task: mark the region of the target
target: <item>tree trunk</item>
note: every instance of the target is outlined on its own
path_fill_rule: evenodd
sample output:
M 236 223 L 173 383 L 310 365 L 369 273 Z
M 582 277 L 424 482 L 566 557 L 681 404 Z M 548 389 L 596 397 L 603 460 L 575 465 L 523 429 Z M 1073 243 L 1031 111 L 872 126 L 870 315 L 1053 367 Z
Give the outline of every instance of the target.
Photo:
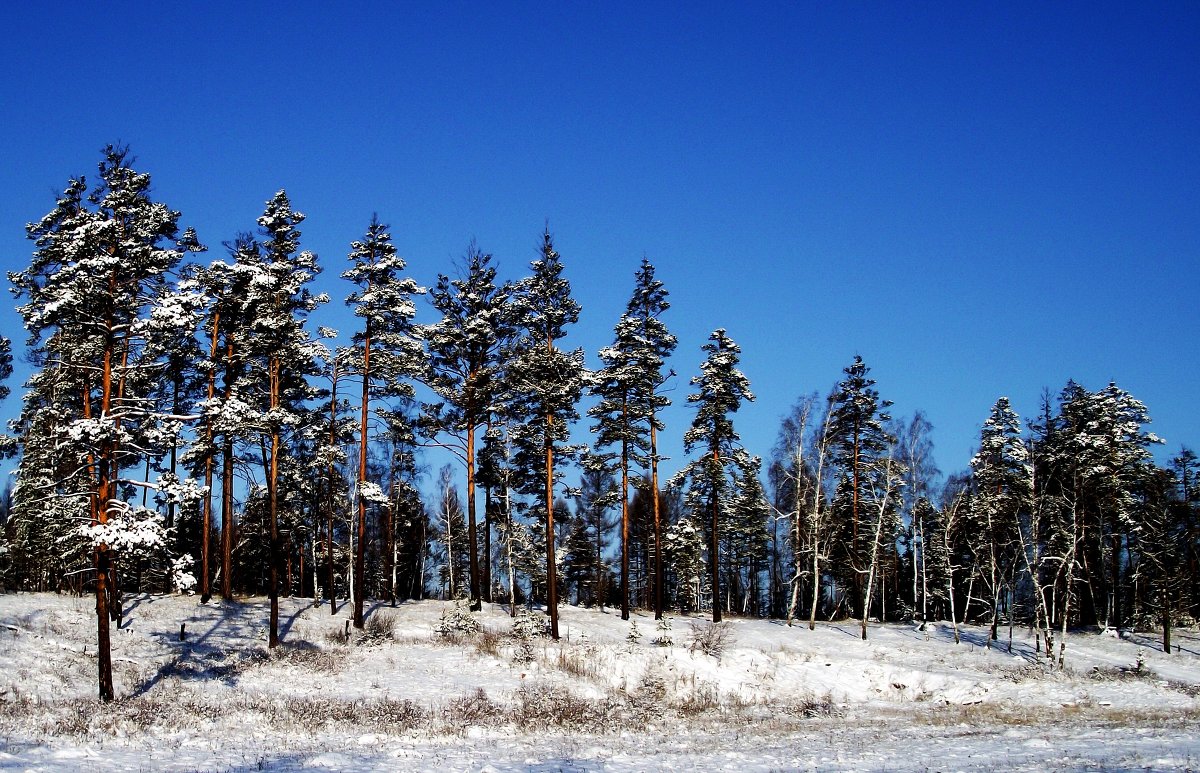
M 652 499 L 653 511 L 655 556 L 654 563 L 654 603 L 656 620 L 661 620 L 664 614 L 665 604 L 663 554 L 660 495 L 658 477 L 657 434 L 655 423 L 656 419 L 652 409 L 650 420 L 650 448 Z
M 621 587 L 622 602 L 621 613 L 622 620 L 628 620 L 630 616 L 629 569 L 629 532 L 628 471 L 629 459 L 627 438 L 623 435 L 621 443 Z M 627 405 L 627 399 L 622 399 L 622 425 L 628 428 Z
M 466 515 L 468 538 L 468 556 L 470 607 L 472 611 L 482 610 L 482 594 L 480 586 L 480 570 L 478 556 L 478 543 L 476 521 L 475 462 L 475 453 L 476 427 L 469 421 L 466 430 L 466 448 L 467 510 Z
M 270 534 L 269 566 L 269 585 L 270 615 L 268 648 L 278 647 L 280 543 L 278 524 L 278 483 L 279 455 L 281 451 L 280 432 L 277 427 L 272 429 L 268 476 L 268 499 Z M 280 361 L 274 357 L 270 364 L 270 407 L 273 414 L 279 407 L 281 386 L 280 381 Z
M 232 434 L 226 430 L 222 451 L 222 513 L 221 536 L 221 596 L 226 601 L 233 601 L 232 580 L 232 554 L 234 523 L 234 446 Z M 232 362 L 234 351 L 234 343 L 226 334 L 226 366 L 223 378 L 223 394 L 226 404 L 232 395 L 234 376 Z
M 327 518 L 326 539 L 327 583 L 326 593 L 328 598 L 331 617 L 337 613 L 336 594 L 336 570 L 334 558 L 334 536 L 335 521 L 334 516 L 336 491 L 334 484 L 336 472 L 332 457 L 332 451 L 337 443 L 337 389 L 339 374 L 336 358 L 332 364 L 330 412 L 330 432 L 329 436 L 330 458 L 327 468 L 326 514 Z
M 1170 599 L 1167 589 L 1164 587 L 1161 594 L 1162 598 L 1162 610 L 1163 632 L 1162 645 L 1164 653 L 1171 654 L 1171 637 L 1172 623 Z
M 210 558 L 210 537 L 212 510 L 212 490 L 214 466 L 214 435 L 212 418 L 205 417 L 205 435 L 207 447 L 205 454 L 205 493 L 201 523 L 201 603 L 205 604 L 211 599 Z M 215 357 L 218 346 L 219 312 L 214 315 L 212 341 L 210 352 L 210 363 L 207 394 L 209 411 L 215 395 Z
M 546 508 L 547 572 L 547 604 L 551 627 L 551 637 L 555 640 L 559 640 L 557 600 L 557 581 L 555 551 L 553 486 L 554 458 L 551 434 L 553 419 L 549 414 L 546 418 L 547 428 L 545 452 L 546 474 L 545 488 Z
M 710 501 L 711 523 L 710 554 L 710 575 L 712 599 L 712 619 L 714 623 L 720 622 L 722 618 L 721 609 L 719 562 L 719 538 L 718 534 L 719 518 L 719 505 L 716 493 L 717 484 L 716 477 L 721 472 L 720 456 L 719 451 L 715 446 L 712 450 L 713 462 L 713 479 L 711 483 Z
M 366 500 L 363 490 L 367 475 L 367 449 L 369 408 L 371 331 L 369 321 L 365 324 L 364 341 L 364 357 L 363 362 L 358 481 L 357 542 L 355 555 L 353 625 L 360 630 L 364 628 L 364 587 L 366 528 Z
M 483 545 L 481 553 L 481 579 L 482 601 L 491 603 L 493 599 L 492 592 L 492 531 L 494 506 L 491 487 L 487 485 L 484 489 L 484 514 Z

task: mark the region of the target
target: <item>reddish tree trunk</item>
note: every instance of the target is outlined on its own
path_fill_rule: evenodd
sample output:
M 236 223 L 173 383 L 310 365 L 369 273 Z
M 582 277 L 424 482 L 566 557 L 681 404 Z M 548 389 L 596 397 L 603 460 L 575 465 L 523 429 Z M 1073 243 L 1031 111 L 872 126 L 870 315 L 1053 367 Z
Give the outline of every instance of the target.
M 366 516 L 366 499 L 362 491 L 367 475 L 367 467 L 371 336 L 370 325 L 368 321 L 365 326 L 364 339 L 364 357 L 363 361 L 358 486 L 357 540 L 354 569 L 354 596 L 353 625 L 359 629 L 364 629 L 364 595 L 365 583 L 363 577 L 365 568 Z

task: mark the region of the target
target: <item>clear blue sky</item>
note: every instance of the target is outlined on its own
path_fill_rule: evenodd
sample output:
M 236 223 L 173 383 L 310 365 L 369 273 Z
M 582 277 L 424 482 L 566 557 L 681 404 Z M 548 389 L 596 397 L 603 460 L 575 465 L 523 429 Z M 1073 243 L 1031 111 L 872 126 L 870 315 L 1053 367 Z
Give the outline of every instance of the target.
M 417 279 L 429 285 L 476 239 L 510 278 L 523 275 L 547 219 L 584 312 L 571 343 L 594 353 L 609 341 L 643 254 L 654 262 L 675 303 L 666 320 L 679 337 L 677 401 L 683 402 L 710 330 L 724 326 L 743 349 L 743 366 L 759 399 L 735 420 L 749 449 L 766 455 L 784 410 L 802 393 L 827 390 L 860 353 L 898 416 L 923 408 L 935 426 L 936 459 L 945 472 L 965 467 L 983 419 L 998 395 L 1009 395 L 1023 416 L 1034 413 L 1044 386 L 1056 393 L 1070 377 L 1095 390 L 1113 380 L 1147 403 L 1168 452 L 1200 443 L 1197 291 L 1200 283 L 1200 4 L 897 3 L 498 3 L 135 3 L 57 4 L 9 3 L 0 12 L 0 262 L 7 271 L 26 266 L 31 252 L 22 226 L 46 213 L 69 176 L 93 173 L 104 143 L 128 142 L 163 199 L 213 248 L 252 226 L 268 196 L 281 187 L 307 215 L 303 242 L 326 266 L 320 285 L 335 297 L 321 320 L 348 333 L 352 324 L 339 302 L 350 290 L 339 278 L 348 248 L 377 210 Z M 668 414 L 676 467 L 689 409 Z M 20 342 L 19 320 L 10 302 L 0 307 L 0 332 Z M 21 368 L 3 415 L 17 411 Z

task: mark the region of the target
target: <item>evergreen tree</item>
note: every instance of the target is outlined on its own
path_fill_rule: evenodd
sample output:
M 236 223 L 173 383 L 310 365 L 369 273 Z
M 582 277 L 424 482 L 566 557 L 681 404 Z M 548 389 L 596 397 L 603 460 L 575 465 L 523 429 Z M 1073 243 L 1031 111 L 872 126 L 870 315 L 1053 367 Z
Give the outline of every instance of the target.
M 482 600 L 490 600 L 490 538 L 486 540 L 482 566 L 479 560 L 477 514 L 477 452 L 480 430 L 486 427 L 496 402 L 501 366 L 501 353 L 511 336 L 511 285 L 496 286 L 496 271 L 490 254 L 481 253 L 473 242 L 468 249 L 463 274 L 455 280 L 441 274 L 429 297 L 434 309 L 442 315 L 438 322 L 419 328 L 430 360 L 425 381 L 442 402 L 425 407 L 422 432 L 431 438 L 446 437 L 440 445 L 452 451 L 466 467 L 467 550 L 470 582 L 469 593 L 472 609 L 479 609 Z M 490 534 L 485 506 L 485 537 Z
M 279 576 L 283 554 L 281 518 L 295 518 L 302 499 L 298 494 L 303 490 L 302 467 L 295 462 L 296 446 L 311 428 L 309 402 L 318 393 L 308 380 L 319 373 L 318 358 L 322 348 L 305 327 L 308 315 L 328 298 L 311 293 L 307 285 L 319 270 L 314 253 L 299 250 L 300 232 L 297 227 L 306 217 L 293 209 L 285 192 L 281 190 L 270 200 L 258 222 L 263 236 L 261 273 L 250 284 L 246 307 L 250 312 L 245 346 L 251 362 L 246 375 L 248 389 L 257 400 L 260 450 L 262 459 L 268 543 L 267 555 L 270 605 L 269 648 L 278 645 L 278 610 Z
M 732 417 L 744 400 L 753 400 L 748 379 L 737 369 L 740 349 L 726 334 L 725 329 L 717 329 L 710 337 L 710 342 L 701 348 L 708 355 L 700 367 L 701 373 L 690 381 L 692 385 L 698 387 L 698 392 L 688 396 L 688 401 L 697 405 L 697 412 L 690 429 L 684 435 L 685 452 L 689 454 L 699 448 L 704 450 L 703 455 L 687 464 L 673 479 L 675 485 L 689 480 L 688 504 L 693 513 L 707 512 L 709 553 L 709 573 L 711 585 L 713 622 L 721 621 L 721 596 L 719 548 L 722 514 L 730 497 L 729 469 L 736 463 L 740 439 L 734 428 Z
M 836 385 L 831 401 L 830 420 L 835 463 L 848 479 L 848 511 L 843 513 L 840 544 L 841 555 L 850 584 L 854 588 L 853 598 L 855 617 L 861 616 L 865 601 L 862 590 L 862 582 L 871 550 L 868 540 L 872 529 L 862 527 L 864 494 L 871 484 L 870 473 L 881 469 L 877 464 L 893 440 L 884 429 L 883 424 L 892 418 L 884 411 L 893 403 L 881 399 L 873 387 L 875 381 L 866 377 L 870 369 L 857 354 L 852 364 L 844 369 L 845 378 Z
M 1020 520 L 1028 510 L 1033 489 L 1032 469 L 1027 448 L 1022 441 L 1020 421 L 1006 396 L 997 400 L 982 428 L 979 450 L 971 460 L 975 492 L 972 502 L 972 529 L 978 564 L 982 565 L 990 599 L 990 640 L 996 640 L 1002 588 L 1007 588 L 1010 597 L 1015 588 L 1015 575 L 1019 567 L 1020 536 L 1018 530 Z
M 588 605 L 597 604 L 603 609 L 607 598 L 609 569 L 604 553 L 609 541 L 607 533 L 619 523 L 609 515 L 621 494 L 612 470 L 600 456 L 588 455 L 582 462 L 583 472 L 575 499 L 575 513 L 571 535 L 568 541 L 569 552 L 565 562 L 569 572 L 568 583 L 573 583 L 580 589 L 576 597 Z
M 661 594 L 657 589 L 661 582 L 661 517 L 658 499 L 658 471 L 657 434 L 663 427 L 657 413 L 671 402 L 659 390 L 667 377 L 662 372 L 666 358 L 675 348 L 676 340 L 659 318 L 668 307 L 666 288 L 655 278 L 653 266 L 644 258 L 626 312 L 615 327 L 615 343 L 599 352 L 604 366 L 595 376 L 593 392 L 601 399 L 588 413 L 598 420 L 593 429 L 598 447 L 618 446 L 617 456 L 621 479 L 622 522 L 621 533 L 621 577 L 622 619 L 629 619 L 629 596 L 630 526 L 628 504 L 630 497 L 629 463 L 636 459 L 649 468 L 650 485 L 654 498 L 655 591 L 654 600 L 656 619 L 663 615 Z
M 1120 624 L 1120 600 L 1127 586 L 1126 540 L 1139 527 L 1139 491 L 1151 473 L 1149 446 L 1162 441 L 1141 427 L 1150 421 L 1145 405 L 1113 384 L 1093 394 L 1071 380 L 1059 395 L 1057 416 L 1053 414 L 1047 397 L 1042 421 L 1035 426 L 1035 474 L 1038 480 L 1036 508 L 1038 532 L 1044 546 L 1043 560 L 1050 566 L 1061 566 L 1046 581 L 1060 607 L 1050 613 L 1065 626 L 1072 622 L 1103 625 Z M 1060 663 L 1066 640 L 1060 638 Z
M 733 496 L 730 503 L 724 536 L 729 595 L 733 599 L 741 598 L 740 606 L 742 614 L 760 614 L 763 590 L 760 578 L 767 568 L 768 546 L 767 522 L 770 515 L 770 507 L 761 479 L 761 459 L 739 451 L 735 456 L 736 469 L 733 482 Z
M 349 259 L 353 266 L 341 275 L 359 287 L 345 301 L 363 321 L 363 329 L 355 333 L 351 352 L 362 380 L 357 481 L 357 510 L 353 625 L 360 629 L 364 627 L 365 567 L 368 502 L 386 506 L 387 497 L 378 483 L 368 480 L 368 458 L 369 428 L 372 398 L 411 397 L 415 393 L 407 380 L 421 371 L 424 359 L 419 342 L 415 336 L 413 295 L 425 292 L 414 280 L 400 276 L 406 264 L 397 253 L 387 226 L 373 215 L 364 237 L 352 243 Z
M 27 411 L 22 418 L 25 448 L 35 445 L 31 458 L 40 468 L 35 472 L 21 460 L 29 479 L 20 481 L 17 493 L 28 516 L 32 498 L 66 500 L 67 508 L 55 515 L 84 515 L 83 542 L 92 555 L 97 602 L 99 696 L 105 701 L 114 699 L 109 636 L 109 614 L 119 615 L 114 559 L 121 553 L 161 546 L 164 536 L 159 515 L 135 504 L 128 495 L 129 486 L 152 485 L 122 476 L 122 470 L 163 453 L 170 436 L 162 427 L 163 412 L 153 399 L 151 386 L 162 378 L 162 349 L 155 344 L 174 326 L 190 325 L 195 320 L 180 311 L 180 302 L 168 287 L 168 276 L 195 240 L 191 232 L 178 233 L 179 213 L 150 198 L 150 175 L 136 171 L 126 148 L 107 146 L 99 166 L 98 183 L 89 195 L 85 178 L 71 179 L 52 212 L 26 229 L 36 246 L 29 270 L 8 275 L 24 304 L 19 309 L 42 367 L 43 378 L 32 381 L 26 407 L 49 408 L 49 423 L 41 424 Z M 46 478 L 66 469 L 76 470 L 61 482 Z
M 531 263 L 532 275 L 521 282 L 514 300 L 519 332 L 511 351 L 506 377 L 509 409 L 513 423 L 510 428 L 516 452 L 516 469 L 526 471 L 519 483 L 521 493 L 540 498 L 541 504 L 532 506 L 535 517 L 540 513 L 544 521 L 547 603 L 552 638 L 558 639 L 557 589 L 554 517 L 554 485 L 561 474 L 560 463 L 576 454 L 578 450 L 568 444 L 571 423 L 579 418 L 577 407 L 587 377 L 582 350 L 567 352 L 557 347 L 570 325 L 577 323 L 580 307 L 570 296 L 570 283 L 562 276 L 562 265 L 548 229 L 543 232 L 539 258 Z

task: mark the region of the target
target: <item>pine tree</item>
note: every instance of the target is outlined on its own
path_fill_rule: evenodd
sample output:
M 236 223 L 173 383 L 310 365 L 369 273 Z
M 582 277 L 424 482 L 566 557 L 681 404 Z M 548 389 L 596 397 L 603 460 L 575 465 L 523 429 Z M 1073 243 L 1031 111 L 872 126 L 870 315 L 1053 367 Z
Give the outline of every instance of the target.
M 302 488 L 301 467 L 295 463 L 295 445 L 311 427 L 308 403 L 318 393 L 308 380 L 319 373 L 318 360 L 321 348 L 305 328 L 307 316 L 328 298 L 312 294 L 307 285 L 319 270 L 314 253 L 299 250 L 300 232 L 297 227 L 306 217 L 293 209 L 285 192 L 281 190 L 267 202 L 263 215 L 257 220 L 263 236 L 261 273 L 250 283 L 246 307 L 252 315 L 248 320 L 246 347 L 251 363 L 247 375 L 249 387 L 256 396 L 265 487 L 265 505 L 269 548 L 267 552 L 270 606 L 269 647 L 278 646 L 278 609 L 279 579 L 283 549 L 280 527 L 281 519 L 296 510 L 295 494 Z
M 562 276 L 562 265 L 548 229 L 543 232 L 539 258 L 531 263 L 532 275 L 521 282 L 513 302 L 519 333 L 511 350 L 506 377 L 507 402 L 513 423 L 510 429 L 516 451 L 516 469 L 527 471 L 541 470 L 540 475 L 525 475 L 518 485 L 521 492 L 542 499 L 532 510 L 544 518 L 547 602 L 552 638 L 559 639 L 558 626 L 554 515 L 554 485 L 561 472 L 559 464 L 577 453 L 577 449 L 568 445 L 571 423 L 579 418 L 577 407 L 587 376 L 582 350 L 567 352 L 557 347 L 570 325 L 577 323 L 580 307 L 570 296 L 570 283 Z
M 847 520 L 843 525 L 842 552 L 854 591 L 853 597 L 855 617 L 861 616 L 863 607 L 868 600 L 863 597 L 862 583 L 870 550 L 865 539 L 872 529 L 862 529 L 862 499 L 870 483 L 869 471 L 879 469 L 875 462 L 879 461 L 893 440 L 884 429 L 883 424 L 892 418 L 884 411 L 892 405 L 890 401 L 880 400 L 878 392 L 872 388 L 876 381 L 867 377 L 870 369 L 857 354 L 853 363 L 844 369 L 845 378 L 836 385 L 831 401 L 830 424 L 836 465 L 846 476 L 850 485 Z
M 1053 415 L 1048 397 L 1045 401 L 1044 418 L 1035 428 L 1035 471 L 1038 481 L 1035 511 L 1040 519 L 1037 527 L 1043 546 L 1043 561 L 1049 567 L 1060 566 L 1046 582 L 1058 591 L 1054 594 L 1060 609 L 1049 611 L 1064 627 L 1071 623 L 1121 625 L 1120 602 L 1127 580 L 1126 543 L 1139 526 L 1139 491 L 1151 473 L 1149 446 L 1162 441 L 1141 427 L 1150 421 L 1145 405 L 1113 384 L 1094 394 L 1071 380 L 1058 396 L 1058 415 Z M 1058 660 L 1061 664 L 1066 640 L 1060 636 Z
M 162 350 L 154 344 L 173 326 L 191 324 L 193 320 L 176 312 L 179 301 L 167 287 L 168 276 L 195 240 L 191 232 L 178 233 L 179 213 L 150 198 L 150 175 L 135 171 L 127 149 L 108 145 L 99 166 L 98 183 L 89 195 L 85 178 L 72 179 L 52 212 L 26 229 L 36 246 L 29 270 L 9 275 L 16 291 L 26 302 L 19 309 L 43 367 L 41 379 L 34 380 L 26 405 L 50 408 L 50 435 L 42 435 L 28 411 L 23 418 L 26 448 L 40 445 L 31 456 L 42 469 L 20 485 L 19 497 L 55 498 L 65 493 L 69 512 L 82 509 L 89 524 L 81 533 L 92 556 L 96 577 L 99 695 L 105 701 L 113 699 L 108 618 L 120 614 L 115 594 L 115 560 L 121 552 L 153 547 L 165 538 L 158 515 L 128 501 L 121 487 L 155 485 L 122 477 L 122 469 L 164 452 L 167 439 L 150 387 L 162 376 Z M 63 468 L 74 468 L 69 490 L 43 477 Z M 56 448 L 43 445 L 57 435 Z
M 411 296 L 425 292 L 414 280 L 400 276 L 406 264 L 397 253 L 387 226 L 373 216 L 364 237 L 352 243 L 349 258 L 353 266 L 341 275 L 360 288 L 345 300 L 363 320 L 363 329 L 355 333 L 352 351 L 362 381 L 357 480 L 357 510 L 353 625 L 361 630 L 364 626 L 365 566 L 368 502 L 386 504 L 386 497 L 378 484 L 368 480 L 368 452 L 371 398 L 412 397 L 414 393 L 408 380 L 423 368 L 423 357 L 413 321 L 416 311 Z
M 997 639 L 1001 588 L 1006 585 L 1011 596 L 1015 583 L 1015 574 L 1019 566 L 1020 535 L 1018 531 L 1020 520 L 1028 511 L 1033 490 L 1032 469 L 1027 448 L 1022 441 L 1020 421 L 1006 396 L 997 400 L 981 431 L 980 448 L 971 461 L 975 491 L 971 510 L 974 520 L 972 527 L 977 554 L 981 557 L 990 597 L 990 642 Z
M 441 315 L 440 321 L 419 328 L 430 359 L 425 381 L 442 402 L 426 407 L 422 432 L 431 438 L 447 438 L 439 444 L 453 452 L 465 466 L 468 557 L 471 607 L 479 610 L 482 600 L 490 600 L 490 539 L 486 539 L 482 567 L 479 558 L 476 495 L 478 467 L 477 452 L 480 428 L 485 428 L 493 411 L 500 379 L 502 350 L 511 337 L 511 285 L 496 285 L 496 271 L 490 254 L 481 253 L 473 242 L 468 249 L 463 275 L 455 279 L 439 274 L 436 286 L 430 293 L 431 304 Z M 485 536 L 491 533 L 485 516 Z
M 741 610 L 743 614 L 759 614 L 762 591 L 760 579 L 766 568 L 768 545 L 767 521 L 770 514 L 770 507 L 761 480 L 761 459 L 739 450 L 735 455 L 736 472 L 734 476 L 733 495 L 729 508 L 725 538 L 730 597 L 742 597 Z
M 707 512 L 709 547 L 709 573 L 711 585 L 713 622 L 720 622 L 722 614 L 719 549 L 722 512 L 730 496 L 729 468 L 735 463 L 740 440 L 730 416 L 737 411 L 743 400 L 753 400 L 748 379 L 737 369 L 740 349 L 726 334 L 725 329 L 717 329 L 710 337 L 710 342 L 701 348 L 708 355 L 700 367 L 701 373 L 690 381 L 692 385 L 698 387 L 698 392 L 688 396 L 688 401 L 697 405 L 697 412 L 690 429 L 684 435 L 685 452 L 689 454 L 699 448 L 704 450 L 703 455 L 687 464 L 672 480 L 675 485 L 690 480 L 688 503 L 693 513 Z
M 595 375 L 592 390 L 601 400 L 587 413 L 598 420 L 592 430 L 597 433 L 597 447 L 618 446 L 617 457 L 621 479 L 622 522 L 621 533 L 621 577 L 622 619 L 629 619 L 629 591 L 630 529 L 628 509 L 631 461 L 637 460 L 649 467 L 650 484 L 654 499 L 655 590 L 654 599 L 656 619 L 662 616 L 661 581 L 661 517 L 658 499 L 658 471 L 657 434 L 663 427 L 657 413 L 671 402 L 659 390 L 667 378 L 662 371 L 666 358 L 675 348 L 676 340 L 659 318 L 668 307 L 666 288 L 655 278 L 653 266 L 644 258 L 626 312 L 615 327 L 615 343 L 599 352 L 605 366 Z

